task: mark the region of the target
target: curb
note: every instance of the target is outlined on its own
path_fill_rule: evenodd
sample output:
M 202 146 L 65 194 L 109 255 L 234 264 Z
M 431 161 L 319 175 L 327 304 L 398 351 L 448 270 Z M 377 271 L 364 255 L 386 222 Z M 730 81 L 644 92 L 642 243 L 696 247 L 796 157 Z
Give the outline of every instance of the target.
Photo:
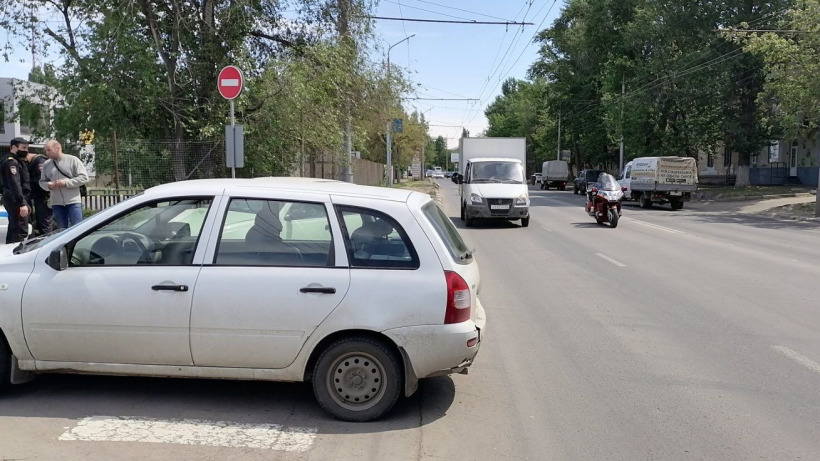
M 700 202 L 740 202 L 760 200 L 765 200 L 783 198 L 806 197 L 816 196 L 812 193 L 793 193 L 789 194 L 777 194 L 750 196 L 724 197 L 720 195 L 714 196 L 709 196 L 705 194 L 698 194 L 692 198 Z

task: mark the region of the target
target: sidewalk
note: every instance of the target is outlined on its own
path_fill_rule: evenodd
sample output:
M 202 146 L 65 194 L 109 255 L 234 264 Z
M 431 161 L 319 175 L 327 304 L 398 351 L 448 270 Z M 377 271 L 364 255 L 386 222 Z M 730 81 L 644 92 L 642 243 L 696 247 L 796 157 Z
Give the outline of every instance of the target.
M 805 193 L 788 196 L 769 196 L 736 198 L 732 200 L 720 199 L 710 200 L 706 199 L 694 200 L 688 204 L 689 209 L 706 212 L 733 212 L 742 214 L 761 215 L 784 219 L 820 221 L 820 219 L 814 217 L 814 210 L 816 199 L 815 194 Z

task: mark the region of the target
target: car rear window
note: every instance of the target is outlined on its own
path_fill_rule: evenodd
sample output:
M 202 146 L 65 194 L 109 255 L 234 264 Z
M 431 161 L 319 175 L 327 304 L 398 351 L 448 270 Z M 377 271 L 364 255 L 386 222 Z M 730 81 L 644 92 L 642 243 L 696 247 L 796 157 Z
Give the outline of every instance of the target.
M 461 237 L 453 223 L 445 213 L 432 201 L 422 207 L 422 211 L 436 232 L 441 238 L 455 262 L 460 263 L 468 263 L 472 257 L 471 252 Z

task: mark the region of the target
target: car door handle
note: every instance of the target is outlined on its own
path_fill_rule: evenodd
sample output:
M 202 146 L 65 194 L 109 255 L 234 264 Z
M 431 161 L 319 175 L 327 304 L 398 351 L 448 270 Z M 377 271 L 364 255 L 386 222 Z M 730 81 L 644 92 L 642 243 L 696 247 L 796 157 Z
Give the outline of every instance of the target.
M 188 292 L 188 285 L 155 285 L 150 288 L 155 291 L 167 291 Z
M 312 293 L 331 294 L 335 294 L 337 289 L 330 287 L 304 287 L 300 289 L 300 293 Z

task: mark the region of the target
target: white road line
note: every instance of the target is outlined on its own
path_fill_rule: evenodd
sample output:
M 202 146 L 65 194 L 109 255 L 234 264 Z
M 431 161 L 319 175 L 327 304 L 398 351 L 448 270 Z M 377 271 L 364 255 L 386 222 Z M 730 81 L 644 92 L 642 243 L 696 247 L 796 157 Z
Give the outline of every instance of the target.
M 816 372 L 820 373 L 820 364 L 784 346 L 773 346 L 772 348 L 777 351 L 796 362 Z
M 249 424 L 233 422 L 186 419 L 174 419 L 164 420 L 148 418 L 138 418 L 97 416 L 81 419 L 75 427 L 65 432 L 59 437 L 59 441 L 135 442 L 159 443 L 237 448 L 257 448 L 283 451 L 304 452 L 312 447 L 318 428 L 295 427 L 287 427 L 277 424 Z
M 678 234 L 685 234 L 685 232 L 650 223 L 638 220 L 633 218 L 629 218 L 630 221 L 649 227 L 659 230 L 671 233 Z
M 619 267 L 626 267 L 626 265 L 601 253 L 596 253 L 597 256 Z

